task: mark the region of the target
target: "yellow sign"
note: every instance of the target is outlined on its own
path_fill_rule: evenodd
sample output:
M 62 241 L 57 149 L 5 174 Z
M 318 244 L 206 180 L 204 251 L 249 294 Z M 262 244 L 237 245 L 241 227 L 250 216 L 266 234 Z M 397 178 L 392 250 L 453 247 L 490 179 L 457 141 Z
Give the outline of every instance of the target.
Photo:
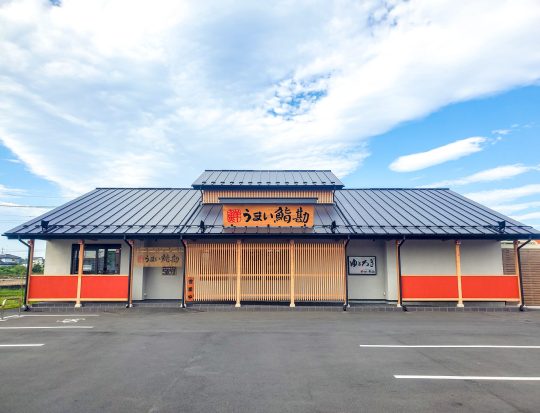
M 313 227 L 314 217 L 314 205 L 271 205 L 263 204 L 257 205 L 246 204 L 242 205 L 223 205 L 223 223 L 224 227 L 231 227 L 235 226 L 240 227 L 244 226 L 253 227 L 262 227 L 266 226 L 277 227 Z
M 182 266 L 182 252 L 181 248 L 175 247 L 155 247 L 153 248 L 150 247 L 146 248 L 135 248 L 135 265 L 141 267 L 178 267 Z

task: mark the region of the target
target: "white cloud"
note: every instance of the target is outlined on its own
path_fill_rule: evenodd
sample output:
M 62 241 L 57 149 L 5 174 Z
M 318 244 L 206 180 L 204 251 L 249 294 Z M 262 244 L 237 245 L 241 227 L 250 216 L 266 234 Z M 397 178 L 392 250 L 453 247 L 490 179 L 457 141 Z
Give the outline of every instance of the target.
M 331 168 L 342 176 L 356 169 L 368 154 L 367 139 L 408 120 L 420 118 L 448 104 L 471 99 L 533 83 L 540 79 L 540 24 L 540 4 L 534 0 L 518 2 L 475 1 L 467 5 L 467 13 L 450 0 L 407 2 L 314 2 L 301 0 L 291 2 L 181 1 L 64 0 L 59 8 L 43 0 L 12 0 L 0 4 L 0 139 L 33 173 L 59 185 L 66 194 L 77 194 L 95 186 L 189 185 L 193 177 L 205 167 L 248 167 Z M 480 140 L 465 144 L 469 150 L 480 150 Z
M 515 219 L 519 221 L 529 221 L 535 219 L 540 219 L 540 211 L 534 211 L 536 212 L 532 212 L 520 215 L 514 216 Z
M 525 173 L 531 171 L 536 170 L 536 171 L 540 170 L 540 166 L 527 166 L 519 164 L 512 165 L 508 165 L 500 166 L 481 171 L 462 178 L 451 180 L 447 180 L 436 182 L 424 187 L 447 187 L 460 186 L 474 183 L 496 181 L 511 178 Z
M 540 184 L 531 184 L 507 189 L 499 189 L 482 191 L 465 194 L 465 196 L 474 200 L 480 203 L 483 203 L 489 205 L 496 205 L 502 202 L 509 202 L 523 197 L 540 194 Z
M 390 164 L 390 169 L 397 172 L 410 172 L 424 169 L 433 166 L 464 157 L 483 150 L 483 144 L 489 139 L 482 137 L 469 137 L 469 138 L 458 140 L 448 144 L 423 152 L 411 154 L 399 157 Z
M 2 184 L 0 184 L 0 198 L 8 198 L 17 197 L 21 195 L 27 194 L 26 190 L 15 188 L 8 187 Z
M 526 210 L 532 208 L 540 208 L 540 201 L 534 201 L 530 202 L 527 202 L 515 204 L 500 204 L 490 205 L 491 208 L 502 213 L 507 214 L 512 214 L 516 212 Z

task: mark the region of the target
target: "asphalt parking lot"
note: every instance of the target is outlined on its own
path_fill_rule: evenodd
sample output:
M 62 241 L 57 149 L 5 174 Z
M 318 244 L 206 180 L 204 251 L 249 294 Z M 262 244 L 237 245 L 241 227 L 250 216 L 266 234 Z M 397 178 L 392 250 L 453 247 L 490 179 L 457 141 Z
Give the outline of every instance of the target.
M 540 405 L 540 312 L 509 313 L 394 313 L 274 312 L 188 312 L 154 310 L 89 314 L 48 314 L 29 313 L 0 322 L 0 412 L 94 412 L 98 411 L 135 412 L 432 412 L 539 412 Z

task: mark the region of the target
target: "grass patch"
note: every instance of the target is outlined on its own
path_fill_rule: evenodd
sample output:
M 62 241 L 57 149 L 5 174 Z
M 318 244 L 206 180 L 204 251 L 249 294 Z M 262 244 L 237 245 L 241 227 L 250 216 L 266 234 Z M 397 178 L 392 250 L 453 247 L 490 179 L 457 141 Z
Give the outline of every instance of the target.
M 24 297 L 24 288 L 0 288 L 0 305 L 5 298 L 19 297 L 21 300 L 21 304 Z M 15 300 L 9 300 L 6 304 L 5 309 L 19 308 L 18 307 L 20 303 Z

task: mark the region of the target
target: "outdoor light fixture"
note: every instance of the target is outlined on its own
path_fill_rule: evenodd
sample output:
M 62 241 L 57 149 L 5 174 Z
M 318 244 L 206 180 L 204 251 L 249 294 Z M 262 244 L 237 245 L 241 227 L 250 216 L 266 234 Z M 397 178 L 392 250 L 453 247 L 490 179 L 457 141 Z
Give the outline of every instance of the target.
M 201 220 L 199 226 L 199 227 L 201 231 L 201 233 L 204 233 L 206 228 L 205 223 L 203 220 Z
M 334 233 L 335 233 L 337 228 L 337 225 L 335 221 L 336 220 L 332 221 L 331 226 L 331 232 Z
M 504 233 L 506 228 L 506 221 L 503 220 L 498 222 L 498 232 L 500 233 Z

